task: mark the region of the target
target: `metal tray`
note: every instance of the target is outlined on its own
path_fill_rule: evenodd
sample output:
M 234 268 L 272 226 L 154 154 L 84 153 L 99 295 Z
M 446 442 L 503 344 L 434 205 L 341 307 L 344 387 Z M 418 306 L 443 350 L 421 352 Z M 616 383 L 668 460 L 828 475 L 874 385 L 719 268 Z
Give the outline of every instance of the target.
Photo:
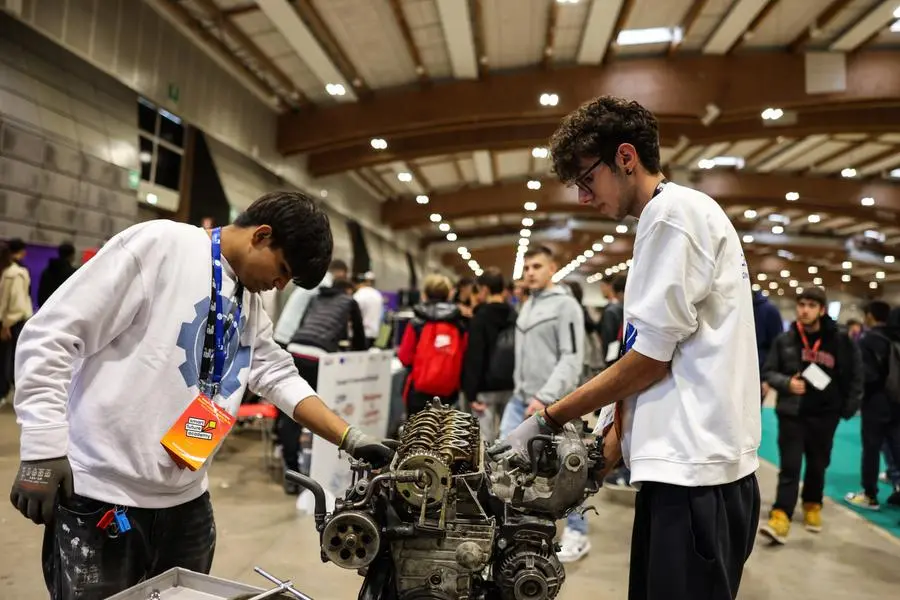
M 166 600 L 228 600 L 235 597 L 262 593 L 265 589 L 190 571 L 177 567 L 112 596 L 106 600 Z M 154 595 L 153 591 L 158 591 L 158 596 Z

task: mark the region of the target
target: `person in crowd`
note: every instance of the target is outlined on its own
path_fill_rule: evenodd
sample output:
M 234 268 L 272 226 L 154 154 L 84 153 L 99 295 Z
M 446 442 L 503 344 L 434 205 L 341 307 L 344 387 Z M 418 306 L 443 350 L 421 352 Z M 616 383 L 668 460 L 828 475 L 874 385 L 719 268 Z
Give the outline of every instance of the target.
M 864 387 L 861 411 L 861 426 L 862 448 L 861 471 L 862 491 L 848 493 L 845 499 L 853 506 L 877 511 L 880 507 L 878 496 L 878 481 L 880 454 L 883 447 L 887 447 L 889 456 L 900 456 L 900 400 L 891 397 L 891 393 L 887 388 L 887 382 L 893 358 L 892 345 L 900 342 L 900 330 L 887 327 L 891 308 L 886 302 L 873 301 L 865 309 L 865 320 L 866 330 L 858 342 L 864 371 Z M 900 506 L 900 486 L 895 486 L 893 493 L 886 499 L 889 504 Z
M 17 385 L 14 406 L 21 428 L 20 465 L 9 499 L 22 515 L 45 527 L 42 565 L 51 598 L 103 599 L 176 566 L 208 574 L 216 545 L 216 528 L 208 491 L 207 468 L 216 447 L 197 445 L 193 457 L 161 442 L 184 435 L 187 414 L 202 414 L 227 434 L 228 414 L 234 415 L 247 386 L 326 440 L 353 456 L 383 467 L 394 451 L 334 414 L 299 375 L 290 355 L 272 340 L 272 323 L 261 310 L 258 291 L 284 287 L 288 281 L 309 289 L 321 281 L 331 258 L 333 244 L 328 216 L 311 198 L 296 192 L 272 192 L 257 199 L 228 226 L 208 231 L 185 224 L 158 219 L 133 226 L 113 237 L 94 258 L 75 273 L 24 326 L 16 356 Z
M 528 299 L 529 295 L 529 290 L 523 279 L 517 279 L 512 282 L 513 289 L 512 290 L 512 297 L 511 301 L 514 307 L 519 311 Z
M 639 219 L 624 301 L 624 353 L 616 363 L 576 390 L 542 409 L 507 436 L 512 461 L 527 456 L 526 442 L 538 434 L 556 432 L 562 425 L 607 405 L 616 404 L 612 430 L 621 441 L 621 451 L 639 489 L 636 497 L 628 595 L 630 600 L 733 599 L 737 596 L 745 562 L 752 551 L 760 505 L 757 476 L 761 421 L 750 282 L 739 237 L 729 217 L 710 196 L 667 181 L 660 169 L 658 121 L 653 114 L 638 103 L 604 95 L 586 103 L 565 118 L 549 143 L 554 169 L 564 183 L 577 186 L 579 202 L 596 207 L 602 216 L 620 221 L 628 215 Z
M 384 300 L 382 295 L 375 287 L 375 277 L 372 271 L 356 275 L 357 288 L 354 294 L 354 299 L 358 304 L 362 313 L 367 349 L 372 347 L 379 334 L 383 319 L 384 309 Z
M 74 265 L 75 255 L 75 248 L 70 242 L 64 242 L 58 248 L 58 257 L 50 260 L 47 266 L 43 272 L 40 279 L 37 298 L 38 306 L 42 306 L 49 298 L 77 269 Z
M 606 297 L 608 303 L 604 310 L 599 327 L 606 368 L 611 367 L 619 358 L 622 346 L 624 331 L 624 295 L 627 282 L 627 274 L 617 274 L 609 278 L 605 278 L 601 283 L 601 291 Z M 604 481 L 604 487 L 614 490 L 637 492 L 636 488 L 630 484 L 631 475 L 630 470 L 623 460 L 615 469 L 611 471 Z
M 605 364 L 608 367 L 615 363 L 619 356 L 624 328 L 624 313 L 623 302 L 625 287 L 627 279 L 625 275 L 616 275 L 602 279 L 600 285 L 601 292 L 607 301 L 598 327 Z
M 863 389 L 863 373 L 859 349 L 826 313 L 827 299 L 824 289 L 819 287 L 807 287 L 797 297 L 796 320 L 789 329 L 777 338 L 768 355 L 763 370 L 763 377 L 778 393 L 776 406 L 780 463 L 776 497 L 767 522 L 759 531 L 778 545 L 787 541 L 799 493 L 801 466 L 805 457 L 805 471 L 802 494 L 805 529 L 816 533 L 822 530 L 822 502 L 826 470 L 829 464 L 835 431 L 841 418 L 848 419 L 854 415 L 859 407 Z
M 586 345 L 585 354 L 585 370 L 588 372 L 593 369 L 596 362 L 594 355 L 599 353 L 600 338 L 597 332 L 598 325 L 593 319 L 589 313 L 587 308 L 584 304 L 584 290 L 580 283 L 573 281 L 563 283 L 569 288 L 573 297 L 582 308 L 584 321 L 585 341 Z M 593 349 L 591 357 L 588 357 L 588 346 Z
M 530 295 L 519 313 L 516 326 L 515 353 L 514 391 L 504 410 L 500 427 L 500 438 L 506 438 L 519 425 L 577 387 L 582 374 L 584 350 L 584 310 L 565 288 L 554 283 L 552 279 L 558 268 L 553 252 L 544 245 L 529 248 L 524 257 L 524 280 Z M 559 559 L 564 562 L 575 562 L 588 554 L 591 547 L 585 518 L 577 512 L 569 516 L 562 537 Z
M 761 373 L 768 354 L 778 336 L 782 334 L 784 329 L 782 319 L 779 311 L 760 290 L 752 292 L 753 296 L 754 324 L 755 322 L 759 369 Z M 761 380 L 761 401 L 764 401 L 769 391 L 769 384 Z
M 0 362 L 2 385 L 0 398 L 4 401 L 15 384 L 14 373 L 14 359 L 19 337 L 24 326 L 33 314 L 33 303 L 30 295 L 31 283 L 29 270 L 20 264 L 26 254 L 25 243 L 18 239 L 12 239 L 0 251 L 0 305 Z
M 853 341 L 858 342 L 862 335 L 864 331 L 864 324 L 860 321 L 856 319 L 849 319 L 846 324 L 847 330 L 847 334 Z
M 276 342 L 283 346 L 287 345 L 300 325 L 311 299 L 318 295 L 318 291 L 321 286 L 330 287 L 337 280 L 349 280 L 349 270 L 347 264 L 342 260 L 336 259 L 331 262 L 328 271 L 318 285 L 309 290 L 294 286 L 294 290 L 290 295 L 281 312 L 274 329 L 273 336 Z
M 462 375 L 462 389 L 473 412 L 478 418 L 483 439 L 489 443 L 496 440 L 499 430 L 499 419 L 514 387 L 513 376 L 515 361 L 515 332 L 517 315 L 513 307 L 504 301 L 504 278 L 499 269 L 491 267 L 486 269 L 476 280 L 478 295 L 476 308 L 468 327 L 469 335 Z
M 459 309 L 460 313 L 464 318 L 468 319 L 472 318 L 476 302 L 475 291 L 475 281 L 471 278 L 467 277 L 463 277 L 458 280 L 453 292 L 452 297 L 453 301 Z
M 885 462 L 886 470 L 879 474 L 879 480 L 890 485 L 894 489 L 900 489 L 900 455 L 895 458 L 891 450 L 891 444 L 886 440 L 881 450 Z M 900 331 L 900 307 L 895 307 L 890 310 L 887 326 L 891 331 Z
M 317 387 L 319 363 L 322 356 L 340 351 L 361 351 L 367 349 L 360 307 L 352 297 L 353 284 L 345 279 L 335 279 L 331 285 L 321 285 L 317 287 L 317 293 L 309 302 L 299 325 L 292 337 L 288 349 L 292 354 L 299 373 L 313 388 Z M 282 446 L 282 457 L 285 469 L 302 472 L 299 463 L 302 427 L 295 419 L 278 418 L 276 425 L 278 438 Z M 283 479 L 283 488 L 288 495 L 298 495 L 301 489 L 295 482 Z
M 437 396 L 445 406 L 457 404 L 461 383 L 462 367 L 468 341 L 466 322 L 457 305 L 451 301 L 452 283 L 445 275 L 431 274 L 424 279 L 422 302 L 414 307 L 414 318 L 405 329 L 402 340 L 396 356 L 405 367 L 411 368 L 404 393 L 408 417 L 418 413 Z

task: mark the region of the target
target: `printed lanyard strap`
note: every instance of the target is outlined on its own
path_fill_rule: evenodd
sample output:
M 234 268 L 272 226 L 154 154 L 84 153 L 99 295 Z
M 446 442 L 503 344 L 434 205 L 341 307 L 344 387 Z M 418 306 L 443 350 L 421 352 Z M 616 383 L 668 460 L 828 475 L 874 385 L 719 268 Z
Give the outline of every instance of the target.
M 238 281 L 231 303 L 236 308 L 233 314 L 225 315 L 222 294 L 221 229 L 217 227 L 211 231 L 212 249 L 212 281 L 209 310 L 200 370 L 201 389 L 204 383 L 211 388 L 211 395 L 216 394 L 223 375 L 226 356 L 226 328 L 229 333 L 229 339 L 239 330 L 243 296 L 243 285 Z
M 805 350 L 810 350 L 809 342 L 802 324 L 798 322 L 797 325 L 798 332 L 800 336 Z M 817 352 L 820 346 L 822 341 L 821 336 L 811 349 L 813 353 Z

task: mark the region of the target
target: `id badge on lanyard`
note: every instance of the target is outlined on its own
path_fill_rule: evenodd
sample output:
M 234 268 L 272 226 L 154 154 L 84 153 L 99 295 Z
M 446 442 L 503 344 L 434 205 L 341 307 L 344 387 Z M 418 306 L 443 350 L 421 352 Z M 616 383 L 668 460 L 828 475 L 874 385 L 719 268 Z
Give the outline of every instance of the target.
M 212 248 L 212 280 L 210 306 L 200 367 L 198 385 L 200 392 L 161 439 L 161 443 L 178 466 L 195 471 L 202 467 L 217 449 L 234 425 L 234 417 L 214 401 L 218 398 L 226 360 L 226 344 L 235 335 L 239 335 L 240 319 L 242 307 L 243 286 L 238 282 L 232 304 L 236 307 L 233 319 L 225 313 L 222 288 L 221 230 L 217 228 L 211 232 Z
M 801 361 L 810 363 L 806 369 L 800 375 L 818 390 L 823 390 L 831 383 L 831 378 L 817 363 L 818 351 L 821 345 L 822 340 L 821 336 L 810 349 L 809 342 L 802 324 L 798 322 L 797 327 L 803 346 L 801 353 Z

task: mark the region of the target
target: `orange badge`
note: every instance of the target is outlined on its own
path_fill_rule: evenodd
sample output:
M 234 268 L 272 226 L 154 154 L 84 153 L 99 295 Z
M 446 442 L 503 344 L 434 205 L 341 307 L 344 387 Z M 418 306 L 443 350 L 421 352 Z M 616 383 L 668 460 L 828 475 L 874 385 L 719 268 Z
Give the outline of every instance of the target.
M 161 443 L 176 463 L 193 471 L 198 471 L 224 440 L 234 423 L 234 417 L 210 400 L 205 395 L 201 394 L 194 399 L 161 440 Z

